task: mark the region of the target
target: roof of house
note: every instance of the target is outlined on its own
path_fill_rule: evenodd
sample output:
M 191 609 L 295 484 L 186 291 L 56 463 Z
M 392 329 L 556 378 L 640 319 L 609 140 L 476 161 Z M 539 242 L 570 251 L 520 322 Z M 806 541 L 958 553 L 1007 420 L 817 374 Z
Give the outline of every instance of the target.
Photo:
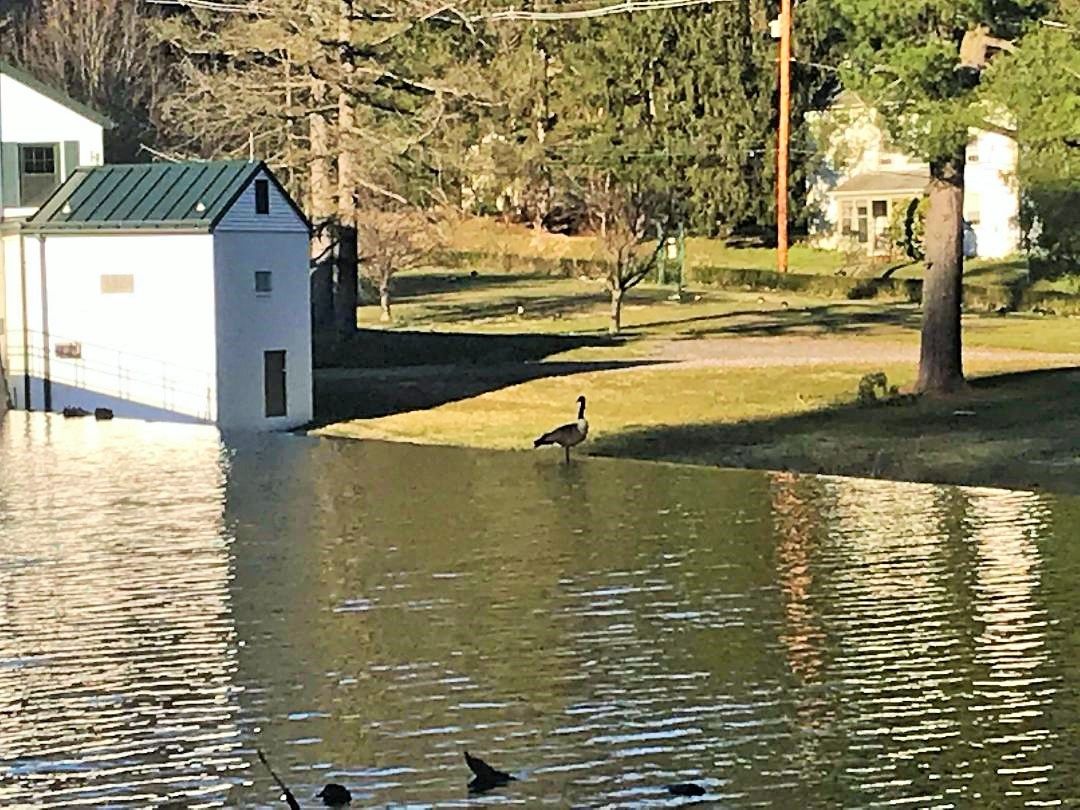
M 110 118 L 88 106 L 72 98 L 64 92 L 41 81 L 25 71 L 12 65 L 0 59 L 0 74 L 6 75 L 28 87 L 107 129 L 112 129 L 116 125 Z
M 915 193 L 920 194 L 925 191 L 929 183 L 929 177 L 927 173 L 907 172 L 892 172 L 883 171 L 862 173 L 854 176 L 845 181 L 832 190 L 831 194 L 851 194 L 856 193 L 887 194 Z
M 78 168 L 25 224 L 27 230 L 40 232 L 161 230 L 212 231 L 255 176 L 264 171 L 307 227 L 311 228 L 306 218 L 264 163 L 237 160 L 169 163 L 119 164 Z

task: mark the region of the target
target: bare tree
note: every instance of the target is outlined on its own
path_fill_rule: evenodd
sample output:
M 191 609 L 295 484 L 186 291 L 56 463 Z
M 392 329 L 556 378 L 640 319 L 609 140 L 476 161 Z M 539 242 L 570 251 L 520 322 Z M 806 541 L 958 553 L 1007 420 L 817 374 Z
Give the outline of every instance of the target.
M 433 252 L 446 243 L 446 220 L 441 213 L 404 206 L 395 208 L 365 206 L 358 213 L 357 219 L 361 256 L 361 272 L 375 284 L 379 292 L 382 321 L 387 322 L 392 319 L 391 303 L 392 283 L 395 273 L 420 266 L 429 261 Z
M 63 89 L 72 96 L 103 111 L 117 122 L 118 128 L 110 139 L 109 150 L 114 158 L 129 159 L 136 154 L 140 140 L 148 137 L 154 128 L 152 121 L 159 94 L 165 86 L 165 65 L 145 13 L 140 10 L 138 0 L 33 0 L 29 1 L 4 32 L 0 52 L 26 67 L 36 76 Z
M 245 156 L 253 140 L 260 155 L 286 176 L 291 192 L 306 199 L 319 236 L 313 246 L 315 266 L 312 282 L 313 319 L 317 328 L 349 334 L 356 326 L 357 277 L 356 216 L 358 194 L 371 193 L 391 201 L 430 204 L 442 180 L 442 169 L 461 151 L 447 146 L 449 124 L 492 106 L 483 96 L 488 86 L 475 58 L 461 59 L 457 51 L 427 48 L 429 37 L 471 31 L 469 20 L 435 0 L 402 0 L 388 5 L 362 0 L 263 0 L 250 6 L 175 0 L 181 10 L 164 17 L 154 28 L 173 54 L 181 80 L 179 90 L 162 103 L 175 147 L 204 157 Z
M 621 311 L 626 292 L 641 283 L 656 267 L 664 243 L 663 219 L 657 215 L 660 201 L 650 194 L 640 191 L 630 191 L 607 184 L 601 187 L 592 195 L 591 206 L 604 225 L 599 240 L 604 260 L 603 278 L 610 297 L 610 313 L 609 332 L 616 335 L 621 329 Z M 654 236 L 656 245 L 649 246 Z

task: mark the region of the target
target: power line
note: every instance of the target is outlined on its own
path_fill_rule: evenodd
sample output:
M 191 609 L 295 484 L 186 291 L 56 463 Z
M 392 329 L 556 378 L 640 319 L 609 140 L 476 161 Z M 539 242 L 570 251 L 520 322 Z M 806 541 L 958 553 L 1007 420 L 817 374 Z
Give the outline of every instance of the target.
M 470 17 L 470 21 L 476 22 L 485 20 L 492 21 L 563 21 L 589 19 L 619 14 L 698 6 L 702 5 L 733 2 L 735 0 L 625 0 L 615 4 L 593 8 L 561 11 L 533 11 L 514 9 L 486 12 Z

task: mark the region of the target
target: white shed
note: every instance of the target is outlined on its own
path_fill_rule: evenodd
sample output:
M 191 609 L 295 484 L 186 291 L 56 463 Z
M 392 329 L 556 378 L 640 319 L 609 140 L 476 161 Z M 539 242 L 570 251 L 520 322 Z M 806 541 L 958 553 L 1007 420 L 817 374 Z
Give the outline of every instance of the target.
M 110 408 L 117 417 L 205 422 L 227 429 L 270 430 L 299 426 L 312 419 L 311 335 L 308 273 L 310 228 L 306 219 L 263 162 L 221 161 L 100 166 L 78 169 L 20 229 L 18 266 L 5 272 L 8 304 L 7 332 L 9 396 L 17 409 Z

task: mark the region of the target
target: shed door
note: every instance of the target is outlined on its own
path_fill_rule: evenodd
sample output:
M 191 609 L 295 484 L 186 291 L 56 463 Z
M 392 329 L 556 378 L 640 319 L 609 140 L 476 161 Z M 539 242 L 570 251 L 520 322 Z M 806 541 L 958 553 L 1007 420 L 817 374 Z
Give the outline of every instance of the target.
M 264 381 L 265 415 L 269 417 L 276 417 L 285 416 L 287 412 L 286 393 L 286 351 L 282 350 L 264 351 Z

